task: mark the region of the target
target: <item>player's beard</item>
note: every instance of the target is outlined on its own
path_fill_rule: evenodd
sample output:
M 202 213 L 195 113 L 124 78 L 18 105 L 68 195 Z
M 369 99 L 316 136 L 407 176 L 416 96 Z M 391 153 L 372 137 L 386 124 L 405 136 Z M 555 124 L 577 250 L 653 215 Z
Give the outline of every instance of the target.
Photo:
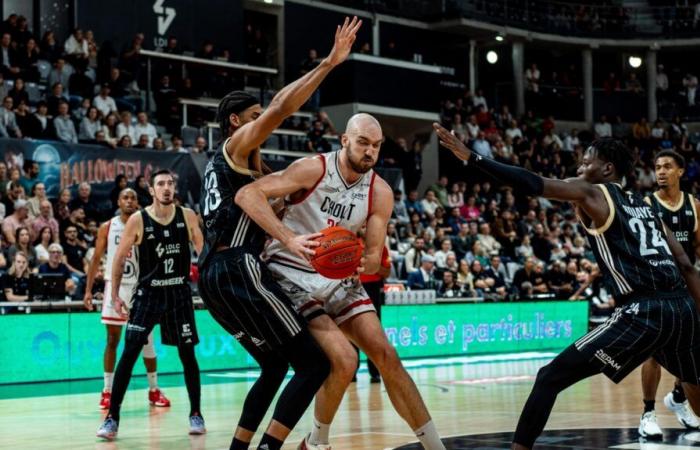
M 362 174 L 366 173 L 373 168 L 376 163 L 373 161 L 366 166 L 361 165 L 364 160 L 366 163 L 369 158 L 365 159 L 364 155 L 357 161 L 353 160 L 352 144 L 348 141 L 348 146 L 346 150 L 347 157 L 349 164 L 354 172 Z

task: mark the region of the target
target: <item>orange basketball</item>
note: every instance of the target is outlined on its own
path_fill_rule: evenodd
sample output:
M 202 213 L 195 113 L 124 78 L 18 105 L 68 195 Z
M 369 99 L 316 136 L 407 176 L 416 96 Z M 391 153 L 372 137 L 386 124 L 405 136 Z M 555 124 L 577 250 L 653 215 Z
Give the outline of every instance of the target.
M 354 233 L 340 226 L 333 226 L 320 231 L 324 235 L 316 240 L 321 244 L 316 249 L 316 254 L 311 258 L 310 262 L 312 266 L 318 273 L 327 278 L 332 279 L 343 279 L 353 275 L 360 263 L 364 247 L 363 243 Z

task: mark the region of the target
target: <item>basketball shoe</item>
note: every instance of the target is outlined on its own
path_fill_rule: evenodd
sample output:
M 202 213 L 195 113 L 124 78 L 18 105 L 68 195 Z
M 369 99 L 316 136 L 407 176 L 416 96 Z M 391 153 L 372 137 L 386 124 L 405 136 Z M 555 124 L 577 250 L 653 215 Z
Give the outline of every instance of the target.
M 109 409 L 111 401 L 111 392 L 103 391 L 101 394 L 101 399 L 99 403 L 99 405 L 100 409 L 104 410 Z
M 108 440 L 112 440 L 116 437 L 118 430 L 118 422 L 110 416 L 108 416 L 98 430 L 96 436 Z
M 640 436 L 647 439 L 652 440 L 658 440 L 663 438 L 662 432 L 657 422 L 655 411 L 648 411 L 643 414 L 640 420 L 640 424 L 638 430 Z
M 700 422 L 697 417 L 690 408 L 687 400 L 681 403 L 676 403 L 673 399 L 673 393 L 668 393 L 664 398 L 664 404 L 670 411 L 674 413 L 679 423 L 688 429 L 696 430 L 700 428 Z
M 154 390 L 149 390 L 148 395 L 148 399 L 151 406 L 162 407 L 170 407 L 171 404 L 168 398 L 164 395 L 160 389 L 156 389 Z
M 204 420 L 202 416 L 198 414 L 195 414 L 189 417 L 190 428 L 189 434 L 194 435 L 198 435 L 205 434 L 206 432 L 205 424 Z
M 308 439 L 310 438 L 310 434 L 309 433 L 302 441 L 297 448 L 297 450 L 331 450 L 331 446 L 327 444 L 312 444 L 308 443 Z

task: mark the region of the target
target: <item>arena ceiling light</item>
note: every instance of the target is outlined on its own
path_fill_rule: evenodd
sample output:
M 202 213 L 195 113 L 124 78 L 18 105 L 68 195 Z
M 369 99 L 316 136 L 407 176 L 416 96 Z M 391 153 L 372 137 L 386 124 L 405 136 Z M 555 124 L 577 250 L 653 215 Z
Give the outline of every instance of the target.
M 487 62 L 491 64 L 495 64 L 498 60 L 498 53 L 492 50 L 487 52 L 486 57 Z
M 496 41 L 500 42 L 504 41 L 504 36 L 502 34 L 498 34 L 495 38 Z
M 631 56 L 628 58 L 628 62 L 631 67 L 636 69 L 640 67 L 642 63 L 642 58 L 637 56 Z

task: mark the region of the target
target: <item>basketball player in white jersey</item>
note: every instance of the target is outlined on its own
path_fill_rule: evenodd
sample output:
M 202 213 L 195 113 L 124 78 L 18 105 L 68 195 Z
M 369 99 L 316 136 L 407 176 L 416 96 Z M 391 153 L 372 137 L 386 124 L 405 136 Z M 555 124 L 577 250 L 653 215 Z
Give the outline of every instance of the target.
M 129 187 L 120 192 L 118 201 L 119 215 L 104 223 L 99 228 L 94 252 L 87 275 L 86 291 L 84 298 L 85 307 L 89 310 L 93 311 L 92 292 L 95 277 L 102 262 L 102 258 L 106 250 L 105 290 L 101 315 L 101 322 L 107 326 L 107 340 L 103 359 L 104 369 L 104 386 L 99 405 L 102 410 L 109 410 L 116 357 L 116 351 L 120 340 L 122 329 L 127 319 L 120 315 L 115 309 L 111 297 L 111 283 L 112 263 L 127 221 L 132 214 L 138 209 L 137 196 L 134 190 Z M 149 387 L 148 399 L 150 404 L 154 406 L 166 407 L 170 406 L 170 402 L 160 390 L 157 384 L 157 365 L 152 333 L 151 332 L 142 353 L 147 372 Z M 138 279 L 138 266 L 132 249 L 125 263 L 124 273 L 120 290 L 120 296 L 130 308 L 131 298 Z
M 366 222 L 365 254 L 360 272 L 371 274 L 379 271 L 387 226 L 393 207 L 393 192 L 386 182 L 373 172 L 384 137 L 379 122 L 369 114 L 358 114 L 349 119 L 341 150 L 295 161 L 286 170 L 269 175 L 243 187 L 237 194 L 235 200 L 253 220 L 275 239 L 266 249 L 269 268 L 298 310 L 309 322 L 309 329 L 331 362 L 331 372 L 316 396 L 314 425 L 311 433 L 300 444 L 299 449 L 329 449 L 329 427 L 357 368 L 357 356 L 350 339 L 367 355 L 378 368 L 394 407 L 414 431 L 426 449 L 445 449 L 415 384 L 403 367 L 395 350 L 389 343 L 369 297 L 356 277 L 343 280 L 330 280 L 316 273 L 307 260 L 290 251 L 286 246 L 295 236 L 314 233 L 336 224 L 357 233 Z M 281 222 L 267 201 L 274 198 L 286 198 L 288 207 Z

